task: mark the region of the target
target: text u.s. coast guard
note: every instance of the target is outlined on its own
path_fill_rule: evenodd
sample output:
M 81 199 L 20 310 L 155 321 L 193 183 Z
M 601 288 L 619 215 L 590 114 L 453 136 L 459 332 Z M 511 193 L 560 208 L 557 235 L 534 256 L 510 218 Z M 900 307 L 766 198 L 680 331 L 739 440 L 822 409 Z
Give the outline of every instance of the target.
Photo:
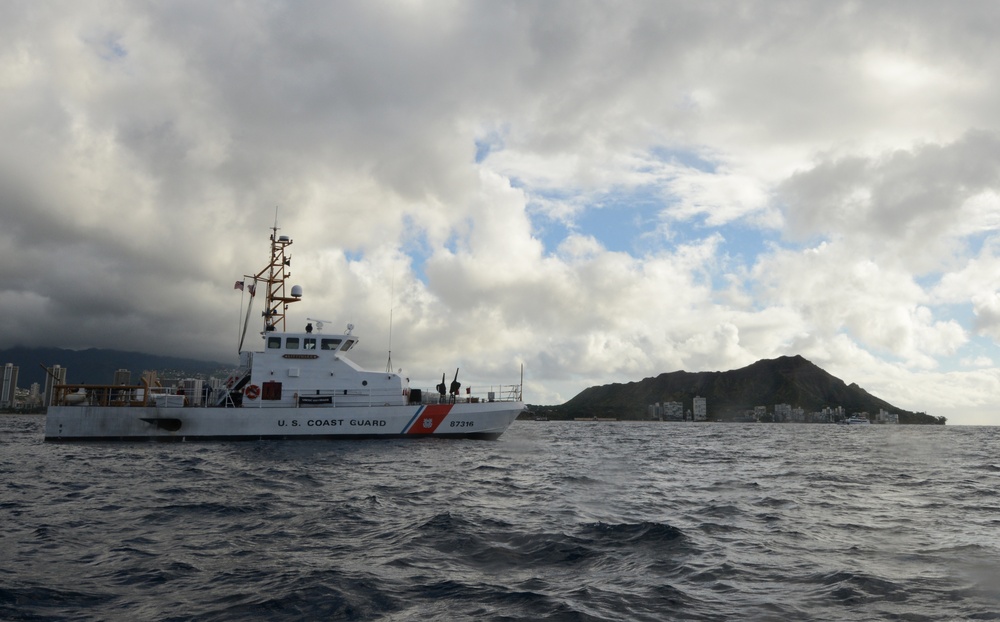
M 288 421 L 282 419 L 277 421 L 277 426 L 282 427 L 288 426 L 295 427 L 305 426 L 306 427 L 342 427 L 346 425 L 354 427 L 383 427 L 387 425 L 386 420 L 374 419 L 352 419 L 348 420 L 342 419 L 308 419 L 303 423 L 296 419 Z

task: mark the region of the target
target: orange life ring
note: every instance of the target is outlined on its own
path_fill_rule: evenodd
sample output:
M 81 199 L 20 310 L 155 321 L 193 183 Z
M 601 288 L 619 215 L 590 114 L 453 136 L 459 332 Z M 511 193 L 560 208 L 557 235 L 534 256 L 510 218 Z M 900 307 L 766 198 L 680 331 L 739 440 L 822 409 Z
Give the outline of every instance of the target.
M 256 385 L 249 385 L 245 390 L 245 394 L 249 399 L 254 400 L 258 398 L 260 394 L 260 388 Z

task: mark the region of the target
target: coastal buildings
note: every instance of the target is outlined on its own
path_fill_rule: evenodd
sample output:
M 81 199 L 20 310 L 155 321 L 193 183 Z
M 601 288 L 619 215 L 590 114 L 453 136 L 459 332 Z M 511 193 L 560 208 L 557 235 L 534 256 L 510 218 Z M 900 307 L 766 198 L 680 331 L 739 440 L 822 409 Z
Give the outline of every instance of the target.
M 93 369 L 86 380 L 75 379 L 77 384 L 128 386 L 140 385 L 145 382 L 147 386 L 172 388 L 176 393 L 188 396 L 191 403 L 203 404 L 208 397 L 225 387 L 225 379 L 212 376 L 196 378 L 190 371 L 182 370 L 145 371 L 140 375 L 134 374 L 130 369 L 120 368 L 102 372 L 95 379 Z M 47 408 L 52 402 L 56 386 L 67 384 L 68 368 L 58 364 L 44 367 L 43 382 L 31 382 L 28 388 L 18 387 L 18 380 L 31 379 L 31 375 L 14 363 L 0 364 L 0 411 L 20 411 Z M 93 393 L 87 392 L 88 399 Z
M 172 388 L 175 394 L 184 396 L 190 405 L 204 405 L 207 397 L 220 387 L 224 387 L 225 380 L 211 376 L 207 378 L 195 377 L 185 377 L 184 370 L 167 370 L 163 372 L 155 370 L 145 370 L 134 383 L 140 386 Z M 47 407 L 51 403 L 54 385 L 66 384 L 67 369 L 57 364 L 47 368 L 45 387 L 41 395 L 41 403 Z M 111 383 L 115 386 L 134 386 L 132 370 L 120 368 L 113 372 Z M 99 381 L 94 384 L 105 385 Z M 37 385 L 32 389 L 37 391 Z
M 680 421 L 684 419 L 683 403 L 672 401 L 671 402 L 657 403 L 648 406 L 647 410 L 650 418 L 662 421 Z
M 770 412 L 765 404 L 734 412 L 716 413 L 712 420 L 723 421 L 791 423 L 837 423 L 845 421 L 849 415 L 843 406 L 825 407 L 817 411 L 807 412 L 802 408 L 783 403 L 775 404 Z M 684 413 L 682 402 L 671 401 L 649 405 L 646 409 L 650 419 L 665 421 L 708 421 L 707 398 L 696 395 L 692 400 L 692 409 Z M 899 424 L 899 414 L 880 409 L 879 413 L 873 417 L 866 412 L 852 413 L 851 416 L 864 418 L 878 424 Z
M 899 417 L 897 413 L 891 413 L 880 408 L 878 415 L 877 413 L 875 423 L 892 424 L 899 424 Z
M 687 420 L 696 421 L 707 421 L 707 399 L 702 397 L 694 397 L 692 404 L 693 408 L 685 411 L 683 402 L 673 401 L 668 401 L 652 404 L 647 407 L 647 412 L 650 419 L 662 421 L 683 421 Z

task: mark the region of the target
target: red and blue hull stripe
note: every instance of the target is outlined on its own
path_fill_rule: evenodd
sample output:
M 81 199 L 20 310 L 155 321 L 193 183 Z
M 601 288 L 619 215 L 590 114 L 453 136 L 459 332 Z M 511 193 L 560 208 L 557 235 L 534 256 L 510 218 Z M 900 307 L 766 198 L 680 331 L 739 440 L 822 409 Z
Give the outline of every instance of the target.
M 432 434 L 447 416 L 454 405 L 451 404 L 422 405 L 403 429 L 403 434 Z

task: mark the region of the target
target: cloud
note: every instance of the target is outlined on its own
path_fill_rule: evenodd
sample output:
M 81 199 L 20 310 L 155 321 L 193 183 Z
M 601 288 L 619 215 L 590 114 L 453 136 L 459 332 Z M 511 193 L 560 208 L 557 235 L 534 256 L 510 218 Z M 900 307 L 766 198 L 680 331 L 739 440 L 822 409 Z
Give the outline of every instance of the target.
M 761 358 L 800 353 L 899 404 L 918 394 L 932 411 L 950 402 L 923 387 L 969 386 L 968 408 L 985 412 L 994 380 L 999 336 L 997 248 L 1000 196 L 994 9 L 988 4 L 959 5 L 773 4 L 556 2 L 536 5 L 431 2 L 345 6 L 322 3 L 56 3 L 0 6 L 0 132 L 0 314 L 0 348 L 17 344 L 117 348 L 233 360 L 240 317 L 233 281 L 264 266 L 268 229 L 275 223 L 294 239 L 292 280 L 304 286 L 307 297 L 288 311 L 293 326 L 311 316 L 359 326 L 361 363 L 381 367 L 387 356 L 429 382 L 458 365 L 469 382 L 512 381 L 524 362 L 533 402 L 556 403 L 589 386 L 679 370 L 731 369 Z
M 860 237 L 872 244 L 877 243 L 913 262 L 913 267 L 923 272 L 941 264 L 967 234 L 997 228 L 994 194 L 1000 178 L 1000 135 L 973 130 L 953 143 L 922 145 L 873 157 L 852 157 L 819 163 L 807 171 L 795 174 L 782 184 L 781 192 L 786 208 L 790 234 L 800 239 L 816 236 L 843 236 Z
M 996 341 L 1000 341 L 1000 292 L 994 292 L 973 297 L 973 310 L 976 317 L 975 326 L 975 330 L 981 334 L 987 335 Z

